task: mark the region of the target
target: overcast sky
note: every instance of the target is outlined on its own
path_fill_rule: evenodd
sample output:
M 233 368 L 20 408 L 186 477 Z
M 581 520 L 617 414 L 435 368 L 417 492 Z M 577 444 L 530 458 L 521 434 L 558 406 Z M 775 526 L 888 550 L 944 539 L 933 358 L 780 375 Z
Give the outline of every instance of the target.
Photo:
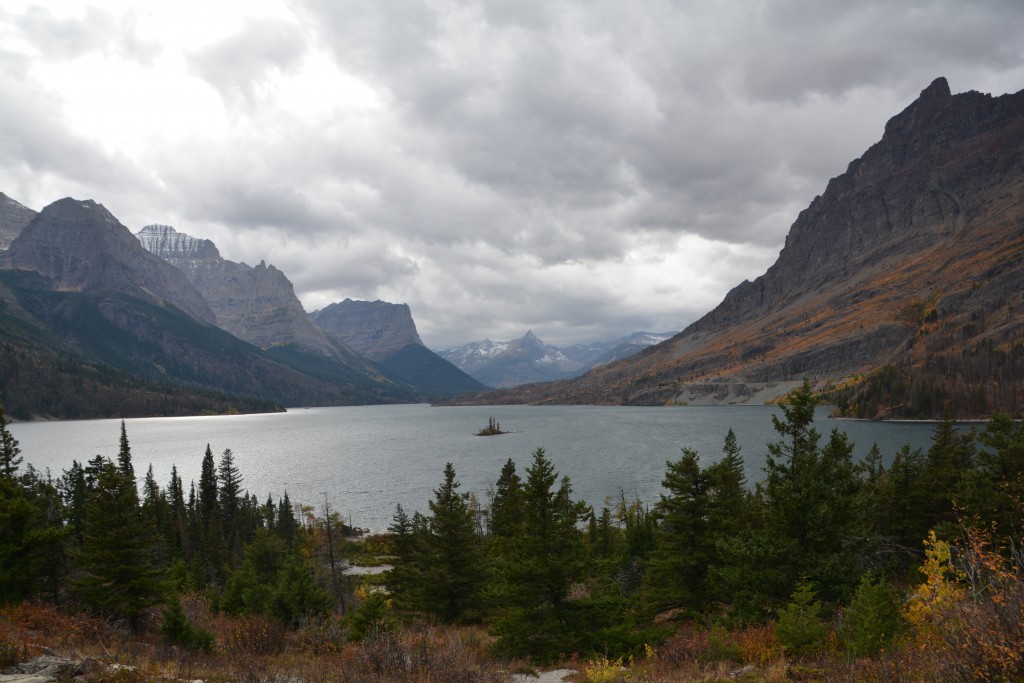
M 132 231 L 157 221 L 214 241 L 225 258 L 254 265 L 263 259 L 286 272 L 308 311 L 348 297 L 408 303 L 427 346 L 438 348 L 484 338 L 507 340 L 532 329 L 543 340 L 560 344 L 613 338 L 629 332 L 679 330 L 716 305 L 733 285 L 760 275 L 774 261 L 798 212 L 882 134 L 884 125 L 937 76 L 946 76 L 954 93 L 971 90 L 1000 94 L 1024 89 L 1024 1 L 639 0 L 427 0 L 98 0 L 94 2 L 4 0 L 0 10 L 0 190 L 36 211 L 64 196 L 100 201 Z

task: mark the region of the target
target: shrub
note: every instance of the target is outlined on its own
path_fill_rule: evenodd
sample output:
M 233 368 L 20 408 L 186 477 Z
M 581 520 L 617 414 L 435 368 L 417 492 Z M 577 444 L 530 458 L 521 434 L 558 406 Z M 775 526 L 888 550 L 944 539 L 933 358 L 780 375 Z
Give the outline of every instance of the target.
M 167 642 L 172 645 L 176 645 L 187 649 L 209 653 L 213 651 L 214 639 L 212 632 L 197 627 L 190 622 L 184 613 L 178 600 L 173 600 L 169 606 L 163 610 L 164 621 L 161 627 L 161 633 Z
M 815 593 L 807 582 L 800 582 L 787 605 L 779 610 L 775 630 L 777 636 L 787 653 L 800 657 L 807 656 L 822 650 L 826 639 L 826 629 L 820 617 L 821 603 L 815 599 Z
M 365 599 L 359 607 L 350 617 L 350 627 L 348 635 L 350 640 L 357 641 L 389 631 L 393 630 L 394 624 L 391 615 L 391 607 L 390 602 L 382 592 L 371 592 Z
M 890 645 L 901 628 L 902 622 L 896 596 L 889 585 L 881 581 L 876 582 L 864 577 L 861 581 L 851 602 L 845 613 L 845 622 L 842 631 L 842 639 L 848 651 L 855 656 L 874 656 Z

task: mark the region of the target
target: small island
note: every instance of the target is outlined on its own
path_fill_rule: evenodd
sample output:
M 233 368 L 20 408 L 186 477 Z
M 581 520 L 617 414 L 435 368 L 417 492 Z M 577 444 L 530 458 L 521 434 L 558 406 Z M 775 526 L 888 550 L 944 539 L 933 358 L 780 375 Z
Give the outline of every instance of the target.
M 500 425 L 493 416 L 491 416 L 487 426 L 479 431 L 476 435 L 479 436 L 492 436 L 506 434 L 507 432 L 501 430 Z

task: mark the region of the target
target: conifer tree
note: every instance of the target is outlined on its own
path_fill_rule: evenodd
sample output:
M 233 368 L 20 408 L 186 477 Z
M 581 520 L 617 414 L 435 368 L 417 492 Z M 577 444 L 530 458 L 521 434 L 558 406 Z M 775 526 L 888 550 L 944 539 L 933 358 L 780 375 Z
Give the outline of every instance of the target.
M 277 509 L 277 518 L 276 531 L 279 537 L 284 540 L 288 547 L 292 547 L 296 540 L 296 536 L 299 529 L 299 525 L 294 513 L 294 509 L 289 499 L 287 491 L 285 491 L 283 498 L 279 502 Z
M 418 602 L 413 593 L 422 582 L 419 579 L 420 570 L 418 562 L 419 554 L 417 550 L 412 521 L 402 506 L 398 504 L 388 531 L 391 536 L 391 552 L 394 557 L 393 567 L 387 574 L 388 591 L 397 598 L 401 604 L 412 607 Z
M 172 526 L 172 535 L 168 540 L 175 557 L 186 559 L 190 557 L 190 547 L 188 541 L 188 510 L 185 501 L 182 481 L 175 465 L 172 465 L 171 476 L 167 497 L 169 505 L 169 513 Z
M 133 628 L 138 628 L 143 612 L 161 599 L 160 573 L 154 566 L 154 538 L 152 530 L 144 524 L 139 510 L 134 482 L 128 480 L 122 469 L 107 460 L 100 469 L 95 485 L 87 495 L 84 538 L 78 564 L 84 574 L 74 582 L 75 592 L 85 606 L 101 615 L 126 619 Z
M 8 424 L 2 403 L 0 406 L 0 477 L 13 481 L 16 477 L 18 468 L 22 462 L 23 458 L 19 456 L 20 452 L 20 447 L 19 443 L 10 432 L 8 428 Z
M 481 542 L 476 533 L 476 522 L 466 495 L 458 492 L 459 485 L 452 464 L 447 462 L 444 472 L 444 480 L 434 492 L 434 499 L 428 503 L 430 509 L 428 547 L 423 563 L 423 581 L 430 589 L 423 591 L 423 607 L 447 621 L 452 621 L 472 615 L 479 607 L 479 594 L 486 580 Z
M 129 441 L 127 436 L 125 423 L 122 418 L 120 429 L 120 439 L 118 459 L 118 466 L 127 481 L 135 483 L 135 476 Z
M 961 499 L 968 519 L 984 525 L 995 524 L 995 537 L 1008 544 L 1011 539 L 1019 539 L 1024 531 L 1024 422 L 1013 420 L 1005 414 L 997 414 L 992 416 L 979 436 L 979 441 L 983 447 L 977 455 L 976 466 L 964 476 Z
M 218 481 L 218 501 L 222 528 L 229 561 L 233 564 L 241 555 L 240 515 L 243 494 L 241 486 L 243 480 L 240 471 L 234 463 L 234 457 L 231 449 L 225 449 L 222 454 L 217 473 Z
M 562 478 L 557 488 L 558 475 L 543 448 L 537 448 L 523 487 L 523 519 L 517 535 L 499 560 L 501 583 L 500 591 L 505 610 L 495 625 L 495 633 L 499 636 L 498 651 L 511 656 L 529 655 L 548 660 L 573 647 L 580 634 L 575 628 L 566 628 L 568 613 L 566 602 L 572 582 L 581 573 L 583 558 L 583 542 L 577 524 L 587 509 L 585 505 L 572 501 L 569 477 Z
M 697 615 L 705 608 L 706 574 L 712 558 L 713 539 L 709 536 L 707 527 L 708 505 L 708 483 L 706 474 L 700 470 L 698 452 L 684 447 L 680 460 L 666 463 L 667 469 L 662 485 L 670 493 L 662 494 L 654 512 L 660 521 L 657 536 L 657 547 L 652 555 L 645 578 L 647 600 L 656 611 L 684 607 Z
M 66 512 L 66 520 L 72 531 L 72 536 L 75 542 L 80 546 L 84 529 L 85 502 L 87 489 L 85 469 L 77 460 L 73 460 L 71 467 L 63 472 L 62 476 L 58 483 L 58 488 L 60 492 Z

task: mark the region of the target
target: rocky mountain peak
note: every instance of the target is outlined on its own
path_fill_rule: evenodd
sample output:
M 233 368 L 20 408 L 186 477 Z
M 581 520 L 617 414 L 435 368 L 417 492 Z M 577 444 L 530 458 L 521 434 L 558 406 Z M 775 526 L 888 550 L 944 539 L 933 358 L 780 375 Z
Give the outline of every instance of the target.
M 171 225 L 153 224 L 142 228 L 136 236 L 146 250 L 160 257 L 188 273 L 202 262 L 219 261 L 221 257 L 219 251 L 213 242 L 207 239 L 196 238 L 176 230 Z
M 2 266 L 8 268 L 35 271 L 47 278 L 52 289 L 74 291 L 97 291 L 112 290 L 170 303 L 198 320 L 211 323 L 215 320 L 212 312 L 181 272 L 145 250 L 134 236 L 104 206 L 93 201 L 64 198 L 49 205 L 30 222 L 3 255 Z
M 411 344 L 423 346 L 408 305 L 379 301 L 358 301 L 347 298 L 341 302 L 334 303 L 310 314 L 310 318 L 330 335 L 372 359 L 387 356 Z
M 21 232 L 28 223 L 36 216 L 37 212 L 24 206 L 0 191 L 0 250 L 7 249 L 11 243 Z
M 309 320 L 294 291 L 294 286 L 282 271 L 262 260 L 256 267 L 224 259 L 212 241 L 191 236 L 166 225 L 153 224 L 145 227 L 135 235 L 144 247 L 184 272 L 216 315 L 216 325 L 233 335 L 262 349 L 293 344 L 307 351 L 349 364 L 360 365 L 367 361 L 355 357 L 351 349 L 333 340 Z
M 728 382 L 737 387 L 811 379 L 868 383 L 863 395 L 855 396 L 848 410 L 855 415 L 938 416 L 947 398 L 962 415 L 1020 411 L 1020 339 L 1024 337 L 1024 282 L 1019 271 L 1024 260 L 1024 164 L 1024 91 L 995 97 L 973 91 L 952 95 L 947 80 L 939 77 L 887 123 L 881 139 L 848 165 L 795 219 L 777 261 L 762 276 L 734 287 L 717 307 L 674 338 L 626 360 L 590 371 L 584 380 L 500 395 L 501 402 L 618 402 L 658 404 L 687 395 L 684 387 L 701 384 L 715 393 Z M 889 392 L 894 406 L 880 405 L 878 397 Z

